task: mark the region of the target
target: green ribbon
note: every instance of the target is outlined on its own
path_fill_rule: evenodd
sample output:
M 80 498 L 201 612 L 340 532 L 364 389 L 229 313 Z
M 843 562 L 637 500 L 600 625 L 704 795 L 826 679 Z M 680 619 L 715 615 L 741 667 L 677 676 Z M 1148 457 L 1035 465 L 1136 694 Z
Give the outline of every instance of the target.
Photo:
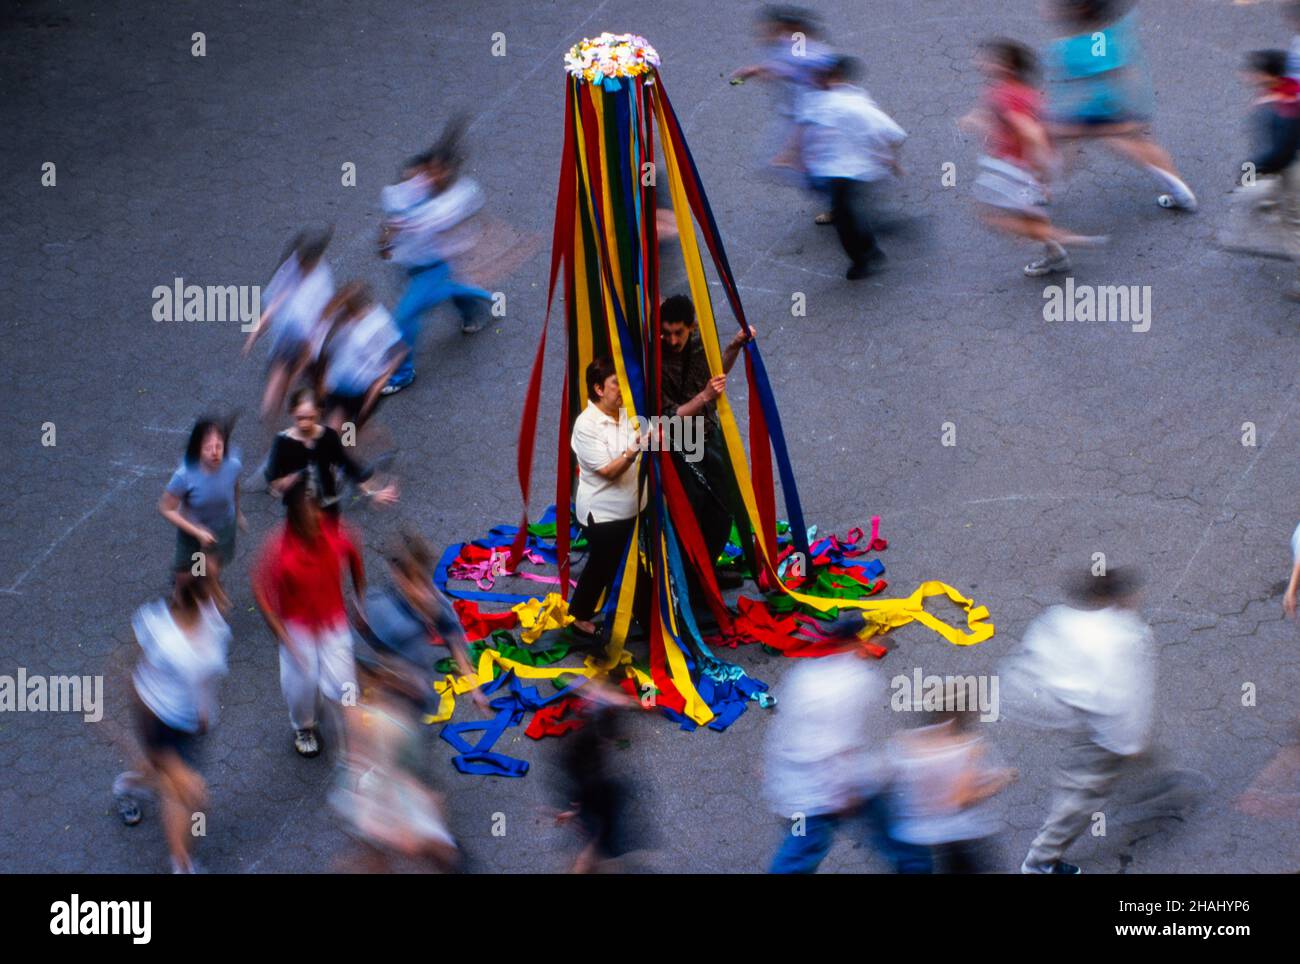
M 570 647 L 567 643 L 559 642 L 544 650 L 535 650 L 518 645 L 510 632 L 499 629 L 492 632 L 490 642 L 486 639 L 474 641 L 469 648 L 471 663 L 477 666 L 483 651 L 489 648 L 496 649 L 504 658 L 527 665 L 537 667 L 548 666 L 558 662 L 568 655 Z M 449 656 L 438 661 L 435 668 L 440 673 L 446 674 L 456 671 L 454 659 Z

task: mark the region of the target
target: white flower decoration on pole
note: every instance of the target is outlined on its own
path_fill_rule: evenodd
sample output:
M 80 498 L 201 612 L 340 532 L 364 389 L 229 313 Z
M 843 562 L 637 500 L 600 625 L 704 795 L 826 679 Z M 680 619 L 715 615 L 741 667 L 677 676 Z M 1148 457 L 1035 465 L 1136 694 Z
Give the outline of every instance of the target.
M 644 38 L 638 35 L 603 32 L 596 39 L 585 38 L 569 50 L 564 59 L 567 72 L 590 83 L 601 84 L 607 79 L 630 78 L 647 73 L 660 65 L 660 57 Z

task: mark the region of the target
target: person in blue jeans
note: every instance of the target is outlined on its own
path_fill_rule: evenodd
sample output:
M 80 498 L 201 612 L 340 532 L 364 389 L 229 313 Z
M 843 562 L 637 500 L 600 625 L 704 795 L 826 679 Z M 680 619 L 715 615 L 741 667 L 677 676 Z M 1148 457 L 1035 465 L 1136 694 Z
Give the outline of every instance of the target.
M 845 823 L 861 823 L 866 838 L 899 873 L 928 873 L 932 869 L 929 849 L 902 841 L 893 834 L 894 817 L 886 791 L 888 780 L 882 738 L 880 747 L 872 747 L 872 735 L 882 733 L 881 717 L 887 705 L 886 682 L 872 664 L 874 658 L 862 645 L 866 625 L 860 611 L 847 611 L 825 630 L 835 642 L 836 651 L 820 658 L 801 659 L 779 684 L 776 712 L 766 746 L 766 794 L 788 826 L 768 871 L 777 874 L 814 873 L 832 846 L 836 831 Z
M 383 390 L 385 395 L 399 391 L 413 382 L 416 344 L 423 314 L 450 299 L 460 314 L 464 334 L 482 330 L 484 309 L 492 294 L 457 280 L 450 260 L 469 252 L 478 240 L 474 218 L 483 205 L 483 192 L 473 180 L 460 174 L 463 161 L 458 148 L 458 130 L 454 125 L 438 146 L 406 163 L 403 182 L 385 188 L 380 198 L 386 215 L 381 236 L 381 255 L 407 270 L 407 287 L 395 310 L 394 319 L 408 351 L 406 357 Z

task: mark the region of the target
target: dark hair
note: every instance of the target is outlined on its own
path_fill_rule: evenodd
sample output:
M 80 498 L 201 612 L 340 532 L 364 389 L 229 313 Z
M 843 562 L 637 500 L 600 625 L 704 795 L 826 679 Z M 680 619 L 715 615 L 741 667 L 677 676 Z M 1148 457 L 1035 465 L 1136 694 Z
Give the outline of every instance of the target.
M 1094 24 L 1109 23 L 1122 15 L 1135 0 L 1058 0 L 1058 8 L 1067 19 L 1078 24 Z
M 466 115 L 459 114 L 454 116 L 448 121 L 438 142 L 427 152 L 428 158 L 426 163 L 437 163 L 454 169 L 460 167 L 464 160 L 463 139 L 468 123 Z
M 1143 580 L 1140 574 L 1126 567 L 1115 567 L 1098 576 L 1089 574 L 1076 579 L 1067 588 L 1074 600 L 1087 605 L 1105 606 L 1121 601 L 1142 589 Z
M 185 452 L 184 463 L 188 466 L 196 465 L 200 461 L 202 445 L 209 433 L 216 430 L 222 435 L 223 445 L 228 445 L 235 421 L 233 417 L 224 419 L 213 416 L 203 416 L 196 421 L 191 431 Z
M 315 535 L 307 530 L 307 515 L 314 510 L 319 511 L 319 507 L 307 486 L 300 484 L 291 489 L 288 495 L 286 520 L 289 530 L 300 539 L 308 540 Z
M 341 310 L 346 318 L 353 318 L 359 316 L 375 302 L 372 288 L 367 282 L 354 280 L 347 283 L 336 292 L 324 311 L 325 317 L 330 317 Z
M 1007 70 L 1021 82 L 1030 82 L 1038 75 L 1039 69 L 1038 58 L 1029 47 L 1019 42 L 1005 38 L 994 38 L 981 43 L 981 50 L 991 59 Z
M 978 697 L 977 682 L 974 677 L 959 677 L 944 680 L 941 705 L 933 710 L 927 710 L 925 720 L 927 725 L 938 725 L 951 722 L 957 731 L 964 732 L 973 728 L 978 712 Z
M 589 398 L 593 403 L 599 399 L 596 393 L 596 387 L 602 387 L 607 379 L 612 375 L 616 374 L 616 368 L 611 356 L 601 356 L 594 359 L 587 367 L 585 381 Z
M 665 299 L 660 308 L 660 324 L 684 324 L 688 327 L 695 325 L 695 310 L 691 299 L 683 294 L 678 294 Z
M 855 79 L 861 75 L 861 64 L 858 59 L 848 55 L 837 55 L 829 61 L 823 72 L 823 76 L 828 80 L 833 79 L 844 81 L 849 81 Z
M 313 264 L 321 259 L 332 238 L 334 229 L 332 225 L 320 231 L 304 230 L 295 234 L 283 251 L 280 260 L 281 265 L 292 257 L 297 257 L 300 262 L 306 264 Z
M 310 400 L 314 404 L 318 406 L 318 400 L 315 392 L 312 388 L 304 386 L 294 390 L 289 396 L 287 410 L 290 413 L 306 400 Z
M 332 238 L 334 229 L 332 225 L 326 229 L 308 234 L 303 240 L 297 251 L 300 263 L 307 265 L 313 265 L 321 260 Z
M 211 588 L 208 578 L 186 574 L 184 578 L 177 579 L 174 586 L 172 599 L 174 604 L 186 612 L 192 612 L 198 608 L 200 604 L 210 598 Z
M 292 237 L 283 250 L 279 260 L 279 264 L 283 264 L 296 255 L 306 241 L 308 234 L 306 231 L 300 231 Z
M 417 533 L 404 529 L 395 537 L 387 554 L 389 563 L 409 576 L 428 576 L 432 574 L 435 561 L 434 553 L 425 539 Z
M 433 157 L 432 150 L 426 150 L 409 158 L 404 163 L 399 171 L 399 176 L 405 177 L 410 171 L 417 171 L 430 163 Z
M 1246 56 L 1246 62 L 1249 69 L 1273 77 L 1282 77 L 1286 75 L 1287 69 L 1287 55 L 1286 51 L 1276 49 L 1253 50 Z
M 763 9 L 761 17 L 764 22 L 792 30 L 800 30 L 806 33 L 811 33 L 817 26 L 816 15 L 811 11 L 804 8 L 792 6 L 769 6 Z

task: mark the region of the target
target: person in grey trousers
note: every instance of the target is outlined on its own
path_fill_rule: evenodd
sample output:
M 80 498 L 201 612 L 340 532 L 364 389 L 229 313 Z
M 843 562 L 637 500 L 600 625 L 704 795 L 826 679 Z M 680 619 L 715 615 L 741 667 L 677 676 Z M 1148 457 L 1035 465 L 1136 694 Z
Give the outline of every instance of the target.
M 1063 860 L 1066 851 L 1104 809 L 1127 762 L 1149 750 L 1153 715 L 1154 666 L 1151 631 L 1138 613 L 1140 579 L 1128 571 L 1114 568 L 1104 575 L 1088 576 L 1073 589 L 1074 604 L 1052 606 L 1032 623 L 1008 674 L 1036 723 L 1068 731 L 1071 741 L 1060 766 L 1053 805 L 1021 866 L 1022 873 L 1079 874 L 1080 868 Z

